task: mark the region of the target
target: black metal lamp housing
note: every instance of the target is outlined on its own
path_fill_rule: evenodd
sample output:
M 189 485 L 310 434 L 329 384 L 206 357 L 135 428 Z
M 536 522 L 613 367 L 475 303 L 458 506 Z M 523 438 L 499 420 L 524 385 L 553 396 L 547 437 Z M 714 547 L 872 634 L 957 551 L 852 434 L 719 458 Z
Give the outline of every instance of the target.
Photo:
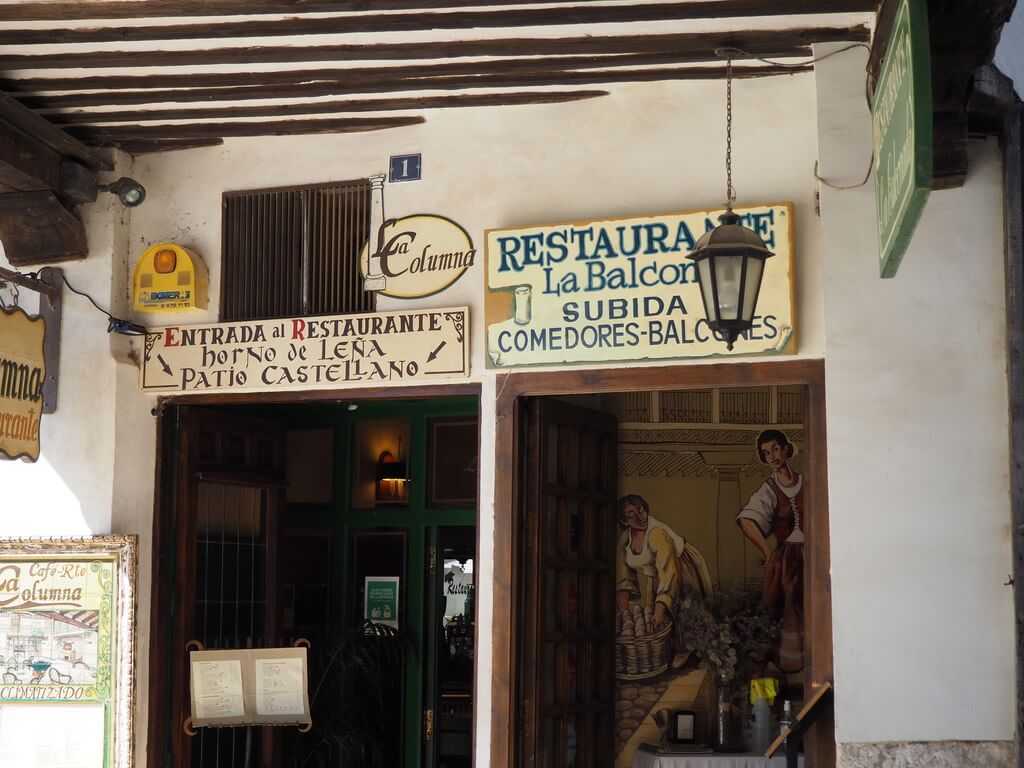
M 730 209 L 719 217 L 720 225 L 705 233 L 697 242 L 688 257 L 696 262 L 699 283 L 708 323 L 711 329 L 723 337 L 729 350 L 733 349 L 734 342 L 739 335 L 751 328 L 766 259 L 774 255 L 754 231 L 740 224 L 741 217 Z
M 388 449 L 381 453 L 376 466 L 376 502 L 381 503 L 405 503 L 408 498 L 408 478 L 405 463 L 397 461 L 395 457 Z
M 116 195 L 124 206 L 130 208 L 139 206 L 145 199 L 146 195 L 146 191 L 142 184 L 128 177 L 121 177 L 114 182 L 107 184 L 97 184 L 97 190 L 110 192 Z

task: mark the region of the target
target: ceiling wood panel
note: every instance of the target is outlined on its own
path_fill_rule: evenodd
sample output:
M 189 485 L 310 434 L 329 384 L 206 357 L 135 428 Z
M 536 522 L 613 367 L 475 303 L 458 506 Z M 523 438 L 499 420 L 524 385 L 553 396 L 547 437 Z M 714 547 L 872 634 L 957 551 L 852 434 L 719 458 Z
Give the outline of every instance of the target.
M 33 109 L 47 109 L 98 106 L 117 104 L 181 103 L 201 101 L 236 101 L 242 99 L 288 99 L 319 96 L 335 96 L 353 93 L 374 93 L 444 89 L 461 90 L 472 88 L 504 88 L 530 86 L 559 86 L 593 84 L 720 79 L 724 78 L 724 67 L 680 67 L 654 70 L 632 70 L 531 73 L 435 78 L 394 79 L 371 78 L 360 81 L 296 83 L 282 85 L 166 90 L 135 90 L 88 92 L 22 97 L 21 102 Z M 735 78 L 741 79 L 793 74 L 810 70 L 810 66 L 787 68 L 768 66 L 749 67 L 735 66 L 732 71 Z
M 627 5 L 567 5 L 562 7 L 425 13 L 356 14 L 321 18 L 294 17 L 268 20 L 108 27 L 100 26 L 44 29 L 0 27 L 0 45 L 22 45 L 245 38 L 391 32 L 421 32 L 425 30 L 453 30 L 599 24 L 626 24 L 640 22 L 670 21 L 674 22 L 758 16 L 779 16 L 809 13 L 845 13 L 874 11 L 877 0 L 818 0 L 812 5 L 806 0 L 706 0 L 702 2 L 685 2 Z
M 77 138 L 86 139 L 95 144 L 112 145 L 123 141 L 144 140 L 237 137 L 323 133 L 349 133 L 373 131 L 421 124 L 427 122 L 423 116 L 404 117 L 340 118 L 281 120 L 174 125 L 144 125 L 109 127 L 83 126 L 69 127 L 68 132 Z
M 203 139 L 167 139 L 154 141 L 142 139 L 135 139 L 119 142 L 118 146 L 122 151 L 134 154 L 142 154 L 164 152 L 218 146 L 223 144 L 223 139 L 219 137 Z
M 468 107 L 556 104 L 602 97 L 609 94 L 607 90 L 556 91 L 523 92 L 513 91 L 485 94 L 463 94 L 439 96 L 392 98 L 359 99 L 291 104 L 263 104 L 254 106 L 198 107 L 181 107 L 173 109 L 74 112 L 49 114 L 48 119 L 57 126 L 81 124 L 124 123 L 148 121 L 193 120 L 351 113 Z
M 369 80 L 419 79 L 463 75 L 493 75 L 514 72 L 518 75 L 586 69 L 606 69 L 631 66 L 671 65 L 722 60 L 707 48 L 682 52 L 666 51 L 595 56 L 536 57 L 422 65 L 401 65 L 372 68 L 349 68 L 214 72 L 176 74 L 156 73 L 141 75 L 114 75 L 102 76 L 0 79 L 0 89 L 13 93 L 34 93 L 60 91 L 78 91 L 230 87 L 238 84 L 242 77 L 246 86 L 320 82 L 357 83 Z M 805 45 L 783 48 L 779 45 L 768 45 L 758 54 L 768 57 L 792 57 L 809 54 L 811 50 Z M 741 40 L 736 40 L 747 52 L 751 46 Z M 834 37 L 826 32 L 819 38 L 828 39 Z
M 421 9 L 439 10 L 468 7 L 537 5 L 539 0 L 412 0 L 120 0 L 79 0 L 79 2 L 17 2 L 9 6 L 0 5 L 0 20 L 37 21 L 144 19 L 185 17 L 286 14 L 290 15 L 331 12 L 356 12 Z M 581 0 L 544 0 L 547 5 L 578 5 Z
M 466 57 L 584 55 L 674 52 L 680 62 L 713 60 L 715 48 L 734 47 L 757 56 L 808 55 L 810 44 L 839 41 L 867 41 L 871 35 L 865 25 L 734 32 L 571 37 L 567 38 L 519 38 L 345 45 L 238 47 L 182 51 L 155 50 L 135 51 L 92 51 L 69 53 L 0 53 L 0 70 L 30 69 L 176 67 L 193 68 L 200 65 L 358 61 L 453 58 Z
M 876 0 L 495 0 L 70 0 L 0 2 L 0 90 L 89 144 L 142 152 L 215 145 L 223 137 L 328 131 L 381 130 L 419 124 L 426 109 L 540 106 L 550 110 L 569 102 L 609 96 L 620 84 L 722 79 L 725 71 L 718 49 L 738 49 L 734 71 L 738 78 L 773 77 L 810 71 L 811 45 L 829 42 L 867 43 L 877 9 Z M 775 63 L 780 58 L 796 65 L 788 68 Z

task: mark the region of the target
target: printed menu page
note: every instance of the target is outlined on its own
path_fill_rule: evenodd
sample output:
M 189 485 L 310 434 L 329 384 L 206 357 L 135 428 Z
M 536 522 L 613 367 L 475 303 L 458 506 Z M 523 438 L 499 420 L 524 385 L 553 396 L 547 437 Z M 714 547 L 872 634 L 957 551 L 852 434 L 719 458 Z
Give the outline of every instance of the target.
M 296 657 L 290 658 L 256 659 L 256 705 L 257 715 L 303 715 L 305 711 L 303 689 L 303 659 Z
M 241 665 L 240 660 L 228 660 L 192 662 L 193 694 L 195 702 L 195 715 L 197 719 L 240 718 L 245 716 Z

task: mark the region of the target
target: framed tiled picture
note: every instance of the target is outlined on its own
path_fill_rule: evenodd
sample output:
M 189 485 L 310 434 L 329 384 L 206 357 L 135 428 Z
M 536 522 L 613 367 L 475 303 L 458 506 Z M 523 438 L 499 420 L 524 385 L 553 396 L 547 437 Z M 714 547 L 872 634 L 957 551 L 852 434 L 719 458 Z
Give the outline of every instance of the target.
M 132 536 L 99 536 L 85 539 L 0 539 L 0 746 L 0 764 L 30 768 L 73 765 L 100 768 L 130 768 L 134 763 L 135 594 L 137 577 L 136 538 Z

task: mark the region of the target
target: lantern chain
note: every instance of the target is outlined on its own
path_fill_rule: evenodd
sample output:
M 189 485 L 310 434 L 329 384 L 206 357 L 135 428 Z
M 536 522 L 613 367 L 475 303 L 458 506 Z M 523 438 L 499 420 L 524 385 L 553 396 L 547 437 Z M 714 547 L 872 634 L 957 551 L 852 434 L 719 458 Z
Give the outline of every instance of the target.
M 732 182 L 732 81 L 733 77 L 732 64 L 732 59 L 730 55 L 726 61 L 727 108 L 726 123 L 727 142 L 726 153 L 727 191 L 727 197 L 726 206 L 727 210 L 731 210 L 736 197 Z

